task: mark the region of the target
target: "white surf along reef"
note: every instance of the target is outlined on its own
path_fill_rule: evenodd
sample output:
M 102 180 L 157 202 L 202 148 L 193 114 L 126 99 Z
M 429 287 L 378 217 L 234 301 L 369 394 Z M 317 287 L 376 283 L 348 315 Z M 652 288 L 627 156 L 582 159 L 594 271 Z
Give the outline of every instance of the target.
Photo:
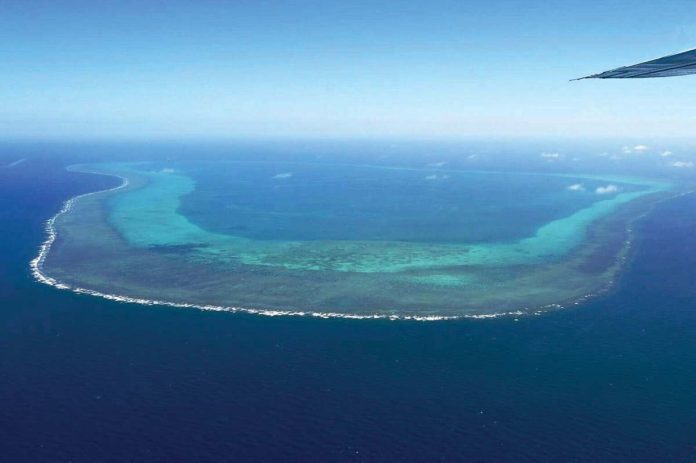
M 629 210 L 632 203 L 670 190 L 671 184 L 651 180 L 608 176 L 522 173 L 517 175 L 567 177 L 570 191 L 585 192 L 584 183 L 603 182 L 601 198 L 569 215 L 541 225 L 534 234 L 512 242 L 474 243 L 423 243 L 402 241 L 336 240 L 257 240 L 239 235 L 218 233 L 203 229 L 178 212 L 183 197 L 195 191 L 195 181 L 177 168 L 155 169 L 146 163 L 77 165 L 72 170 L 121 177 L 122 183 L 118 187 L 71 198 L 46 225 L 47 237 L 30 267 L 37 281 L 60 288 L 119 301 L 267 315 L 295 315 L 327 318 L 441 320 L 460 318 L 492 318 L 505 315 L 535 314 L 573 304 L 604 290 L 613 282 L 630 244 L 630 224 L 640 213 Z M 367 169 L 408 170 L 400 167 L 362 166 Z M 462 171 L 438 169 L 438 175 L 455 175 Z M 292 179 L 292 175 L 283 174 L 282 179 Z M 497 175 L 494 171 L 479 175 Z

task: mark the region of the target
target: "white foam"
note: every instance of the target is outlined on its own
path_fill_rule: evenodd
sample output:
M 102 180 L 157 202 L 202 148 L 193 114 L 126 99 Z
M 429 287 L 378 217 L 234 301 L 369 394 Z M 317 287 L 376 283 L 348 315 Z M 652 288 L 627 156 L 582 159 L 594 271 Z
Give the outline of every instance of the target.
M 406 315 L 377 313 L 373 314 L 355 314 L 335 312 L 322 312 L 245 308 L 238 307 L 184 303 L 111 294 L 67 284 L 47 275 L 43 271 L 43 264 L 57 236 L 55 225 L 56 221 L 60 216 L 69 212 L 77 200 L 96 194 L 119 190 L 128 186 L 129 182 L 128 178 L 114 174 L 107 174 L 97 173 L 101 175 L 111 175 L 121 179 L 122 183 L 114 188 L 92 192 L 76 196 L 65 202 L 59 212 L 48 220 L 45 225 L 47 236 L 46 240 L 40 246 L 38 255 L 30 261 L 30 266 L 33 277 L 39 282 L 58 289 L 71 291 L 75 293 L 99 297 L 116 302 L 140 304 L 146 306 L 158 305 L 179 308 L 191 308 L 208 311 L 239 313 L 244 313 L 271 317 L 282 316 L 305 316 L 325 319 L 338 318 L 358 320 L 372 319 L 377 320 L 440 321 L 448 320 L 467 319 L 485 320 L 506 317 L 517 317 L 525 315 L 540 315 L 547 311 L 562 309 L 570 305 L 578 305 L 607 292 L 615 285 L 615 280 L 610 280 L 606 286 L 598 291 L 580 297 L 565 305 L 554 303 L 538 307 L 524 307 L 514 311 L 474 314 L 452 315 Z M 626 251 L 632 246 L 633 238 L 633 226 L 628 226 L 629 237 L 626 241 Z M 692 190 L 671 197 L 672 198 L 694 193 Z M 626 252 L 618 260 L 623 264 L 626 260 Z M 649 211 L 634 219 L 637 220 L 647 215 Z
M 69 285 L 59 282 L 55 279 L 44 274 L 43 271 L 43 265 L 50 249 L 56 239 L 57 235 L 55 227 L 55 222 L 60 216 L 69 212 L 76 201 L 82 198 L 99 193 L 103 193 L 116 190 L 127 187 L 129 183 L 129 178 L 113 175 L 121 179 L 122 183 L 114 188 L 92 192 L 76 196 L 66 201 L 58 213 L 49 219 L 46 223 L 44 228 L 47 234 L 47 238 L 40 246 L 38 255 L 29 262 L 33 277 L 42 283 L 62 289 L 70 289 Z
M 99 297 L 113 301 L 125 303 L 133 303 L 148 306 L 159 305 L 180 308 L 194 308 L 199 310 L 254 314 L 272 317 L 279 316 L 306 316 L 325 319 L 334 318 L 339 318 L 360 320 L 367 319 L 407 320 L 420 321 L 436 321 L 466 318 L 477 319 L 489 319 L 507 316 L 518 316 L 527 313 L 520 310 L 512 312 L 456 316 L 436 315 L 408 315 L 386 314 L 356 314 L 333 312 L 318 312 L 246 308 L 238 307 L 184 303 L 111 294 L 67 284 L 45 274 L 43 270 L 43 265 L 50 250 L 57 237 L 57 232 L 55 226 L 56 221 L 60 216 L 69 212 L 77 200 L 91 195 L 113 191 L 127 187 L 129 183 L 128 178 L 115 175 L 121 179 L 122 183 L 114 188 L 92 192 L 76 196 L 66 201 L 58 212 L 46 222 L 45 227 L 47 238 L 40 246 L 38 255 L 30 261 L 30 266 L 33 277 L 39 282 L 63 290 L 68 290 L 76 293 Z

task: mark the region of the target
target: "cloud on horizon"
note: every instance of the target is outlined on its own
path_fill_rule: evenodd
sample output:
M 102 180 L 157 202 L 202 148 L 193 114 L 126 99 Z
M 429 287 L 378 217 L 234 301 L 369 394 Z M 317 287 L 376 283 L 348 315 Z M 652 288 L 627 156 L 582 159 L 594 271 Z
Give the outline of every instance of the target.
M 437 161 L 439 162 L 433 162 L 426 165 L 429 167 L 442 167 L 448 163 L 444 161 Z
M 690 161 L 675 161 L 671 163 L 670 164 L 671 167 L 680 168 L 692 168 L 695 166 L 694 162 Z
M 609 185 L 597 187 L 595 190 L 595 193 L 601 195 L 613 194 L 618 192 L 619 190 L 618 186 L 617 186 L 613 184 L 609 184 Z
M 648 151 L 650 149 L 649 146 L 642 144 L 637 144 L 639 145 L 631 146 L 623 146 L 621 150 L 622 154 L 641 154 Z
M 560 153 L 556 152 L 542 152 L 540 155 L 541 158 L 545 159 L 550 162 L 561 159 L 563 157 Z
M 444 180 L 449 178 L 449 175 L 442 175 L 432 174 L 425 177 L 423 178 L 426 180 L 432 181 L 437 180 Z

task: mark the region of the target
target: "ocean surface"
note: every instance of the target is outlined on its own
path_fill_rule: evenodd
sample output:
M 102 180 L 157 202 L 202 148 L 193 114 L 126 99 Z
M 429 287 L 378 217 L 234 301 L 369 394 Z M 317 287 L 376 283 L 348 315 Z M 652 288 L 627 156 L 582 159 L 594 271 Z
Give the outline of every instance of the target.
M 431 322 L 270 317 L 122 303 L 60 290 L 34 281 L 29 264 L 46 238 L 44 224 L 70 197 L 118 185 L 118 179 L 64 170 L 75 163 L 153 159 L 174 161 L 203 154 L 212 162 L 225 155 L 225 148 L 136 145 L 7 144 L 0 154 L 0 215 L 0 454 L 4 461 L 392 461 L 696 461 L 696 280 L 696 195 L 685 194 L 659 203 L 637 223 L 631 252 L 612 291 L 574 307 L 534 316 Z M 430 242 L 452 240 L 424 229 L 414 239 L 387 225 L 373 227 L 370 233 Z M 261 158 L 284 150 L 299 158 L 307 147 L 293 145 L 266 151 L 247 146 L 242 149 Z M 444 150 L 426 159 L 425 163 L 454 162 L 455 153 Z M 400 161 L 423 165 L 418 149 L 400 155 Z M 266 239 L 263 228 L 243 230 L 247 237 Z M 343 231 L 329 222 L 321 230 L 338 238 Z M 209 228 L 239 225 L 207 222 Z M 383 150 L 363 149 L 367 158 Z M 298 223 L 285 238 L 305 226 Z M 593 166 L 582 166 L 578 172 L 590 172 Z
M 560 308 L 604 291 L 611 285 L 630 248 L 631 224 L 657 200 L 677 194 L 678 187 L 670 182 L 612 175 L 495 171 L 444 167 L 445 161 L 416 167 L 394 158 L 387 164 L 362 164 L 344 160 L 344 155 L 307 153 L 303 161 L 288 162 L 281 153 L 268 160 L 239 160 L 241 153 L 231 149 L 227 160 L 75 164 L 70 171 L 113 177 L 121 182 L 117 187 L 72 198 L 49 223 L 49 238 L 32 264 L 38 280 L 94 295 L 197 307 L 213 310 L 340 317 L 445 318 L 527 313 Z

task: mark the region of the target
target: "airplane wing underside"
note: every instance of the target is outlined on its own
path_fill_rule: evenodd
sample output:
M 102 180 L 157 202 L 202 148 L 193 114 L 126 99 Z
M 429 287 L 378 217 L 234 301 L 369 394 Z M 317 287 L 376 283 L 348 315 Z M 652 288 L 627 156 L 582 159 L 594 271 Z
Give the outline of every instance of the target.
M 573 80 L 596 78 L 602 79 L 625 78 L 645 78 L 662 77 L 679 76 L 691 74 L 696 74 L 696 49 L 663 57 L 653 60 L 633 65 L 622 67 Z

